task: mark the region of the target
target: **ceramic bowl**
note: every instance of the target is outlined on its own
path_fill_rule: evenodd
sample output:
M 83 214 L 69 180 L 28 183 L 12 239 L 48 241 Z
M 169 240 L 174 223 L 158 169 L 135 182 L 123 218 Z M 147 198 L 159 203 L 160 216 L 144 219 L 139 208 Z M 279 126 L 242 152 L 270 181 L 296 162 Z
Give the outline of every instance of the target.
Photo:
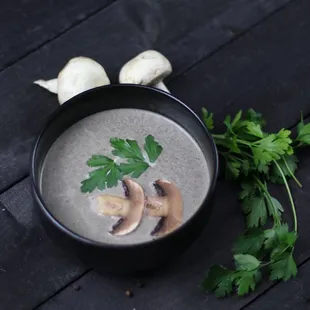
M 211 135 L 194 112 L 183 103 L 170 94 L 160 90 L 145 86 L 120 84 L 122 85 L 111 85 L 98 88 L 85 92 L 71 99 L 59 107 L 50 118 L 37 140 L 33 151 L 31 163 L 31 176 L 34 199 L 43 224 L 49 236 L 59 245 L 65 249 L 74 253 L 89 265 L 97 268 L 119 273 L 132 273 L 155 268 L 180 255 L 200 234 L 207 223 L 212 207 L 211 197 L 216 183 L 218 168 L 218 157 L 216 147 Z M 43 163 L 49 150 L 58 137 L 72 125 L 84 118 L 98 112 L 123 108 L 142 109 L 160 114 L 172 120 L 184 128 L 197 142 L 206 160 L 210 176 L 210 186 L 206 190 L 206 195 L 204 201 L 195 213 L 183 224 L 173 232 L 154 240 L 137 244 L 107 244 L 85 238 L 79 235 L 62 224 L 62 220 L 53 216 L 44 201 L 41 190 L 40 181 Z

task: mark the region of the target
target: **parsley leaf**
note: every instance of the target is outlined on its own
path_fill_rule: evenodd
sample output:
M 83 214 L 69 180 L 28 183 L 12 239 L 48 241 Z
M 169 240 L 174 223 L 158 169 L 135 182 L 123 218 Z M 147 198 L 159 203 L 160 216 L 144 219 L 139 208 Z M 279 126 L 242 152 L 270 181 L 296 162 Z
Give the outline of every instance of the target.
M 120 166 L 120 170 L 123 174 L 124 175 L 129 175 L 133 178 L 137 178 L 141 176 L 149 167 L 149 165 L 143 161 L 133 159 L 129 159 L 127 163 L 121 163 Z
M 233 128 L 231 120 L 231 116 L 229 115 L 227 115 L 224 120 L 223 123 L 224 123 L 226 127 L 228 132 L 231 133 L 233 133 Z M 236 120 L 236 117 L 235 118 Z
M 266 124 L 261 114 L 249 109 L 245 116 L 240 110 L 233 118 L 228 114 L 223 122 L 227 129 L 222 134 L 212 134 L 220 154 L 224 157 L 226 168 L 225 173 L 227 178 L 241 182 L 241 191 L 239 195 L 246 218 L 247 230 L 234 244 L 233 249 L 236 268 L 230 271 L 221 266 L 213 267 L 212 272 L 208 278 L 211 290 L 216 290 L 223 286 L 230 289 L 220 291 L 219 296 L 225 296 L 231 293 L 234 285 L 237 289 L 237 294 L 241 296 L 254 290 L 261 277 L 261 268 L 270 268 L 270 280 L 276 280 L 280 279 L 287 280 L 297 274 L 297 268 L 293 256 L 294 247 L 298 236 L 297 231 L 298 224 L 295 205 L 287 179 L 292 178 L 301 188 L 301 185 L 295 176 L 298 160 L 294 153 L 295 149 L 300 146 L 310 145 L 310 123 L 305 125 L 302 119 L 297 128 L 297 139 L 292 142 L 290 130 L 282 129 L 276 133 L 267 133 L 262 129 Z M 289 231 L 288 224 L 282 222 L 282 215 L 284 211 L 280 202 L 269 193 L 267 182 L 269 181 L 278 184 L 284 184 L 291 205 L 294 223 L 294 231 Z M 271 218 L 271 228 L 265 229 L 257 227 L 266 226 L 268 214 Z
M 277 162 L 286 178 L 291 178 L 294 174 L 297 168 L 298 158 L 294 155 L 284 155 Z M 273 164 L 271 170 L 270 176 L 270 180 L 274 183 L 279 184 L 284 184 L 282 176 L 279 170 L 275 164 Z
M 270 268 L 271 270 L 270 280 L 278 280 L 282 279 L 285 281 L 289 280 L 291 277 L 296 276 L 297 272 L 297 267 L 292 254 L 291 252 L 284 252 L 278 260 L 272 261 Z
M 249 121 L 261 126 L 262 127 L 264 127 L 266 124 L 265 120 L 262 118 L 262 114 L 255 111 L 256 110 L 250 109 L 247 112 L 246 119 Z
M 230 137 L 226 138 L 228 139 L 222 140 L 218 140 L 217 143 L 218 146 L 222 146 L 228 148 L 231 152 L 239 154 L 241 151 L 239 147 L 238 148 L 237 138 L 234 136 Z
M 255 291 L 256 285 L 261 279 L 261 272 L 257 269 L 249 271 L 239 271 L 234 274 L 234 280 L 237 287 L 237 292 L 238 296 L 243 296 L 251 291 Z
M 239 199 L 244 200 L 246 197 L 253 196 L 257 188 L 257 187 L 256 183 L 252 182 L 248 181 L 250 180 L 246 180 L 241 183 L 241 186 L 242 190 L 239 194 Z
M 252 150 L 254 157 L 254 162 L 258 167 L 259 163 L 264 165 L 268 164 L 274 160 L 277 160 L 281 158 L 281 155 L 284 155 L 286 153 L 291 154 L 291 150 L 290 145 L 292 141 L 289 137 L 291 131 L 282 129 L 276 134 L 271 134 L 253 143 Z
M 104 166 L 112 163 L 113 161 L 113 160 L 105 156 L 101 155 L 94 155 L 87 161 L 87 165 L 91 167 L 93 167 Z
M 261 126 L 258 124 L 251 122 L 244 122 L 245 125 L 247 130 L 248 134 L 250 134 L 256 137 L 263 138 L 263 133 L 261 129 Z
M 225 118 L 224 123 L 229 131 L 227 133 L 231 134 L 236 135 L 240 138 L 244 139 L 255 140 L 255 137 L 262 138 L 263 138 L 263 134 L 260 123 L 242 119 L 242 111 L 239 111 L 231 122 L 231 120 L 230 114 Z
M 234 256 L 237 272 L 233 276 L 233 278 L 237 287 L 237 292 L 240 297 L 246 294 L 251 290 L 254 291 L 257 282 L 259 282 L 261 278 L 261 274 L 259 270 L 261 263 L 257 258 L 251 255 L 247 254 L 236 254 Z
M 256 227 L 261 226 L 266 224 L 267 218 L 267 210 L 265 200 L 266 199 L 262 196 L 257 196 L 255 197 L 249 197 L 245 198 L 242 204 L 243 210 L 246 215 L 247 219 L 246 223 L 248 228 Z
M 245 158 L 242 162 L 242 167 L 241 165 L 242 170 L 241 168 L 243 174 L 246 176 L 248 176 L 250 172 L 251 168 L 250 165 L 250 161 L 246 159 Z
M 151 163 L 154 163 L 160 155 L 163 149 L 161 145 L 156 141 L 152 135 L 148 135 L 145 139 L 144 149 L 146 152 Z
M 97 187 L 100 191 L 106 188 L 110 188 L 117 185 L 118 181 L 122 179 L 122 175 L 117 164 L 113 161 L 106 165 L 102 168 L 97 169 L 89 173 L 89 178 L 81 182 L 81 191 L 84 193 L 91 192 L 95 190 Z
M 217 297 L 224 297 L 231 294 L 233 290 L 233 285 L 237 285 L 237 292 L 240 297 L 255 289 L 256 285 L 261 279 L 261 274 L 258 269 L 250 270 L 241 270 L 233 271 L 229 270 L 222 266 L 215 265 L 211 267 L 207 276 L 202 283 L 202 288 L 208 292 L 214 291 Z
M 241 236 L 238 238 L 233 247 L 233 251 L 235 254 L 240 253 L 238 254 L 243 254 L 258 255 L 263 247 L 264 245 L 265 237 L 264 232 L 260 229 L 255 228 L 247 231 Z
M 310 143 L 310 123 L 309 123 L 305 125 L 303 120 L 302 118 L 300 122 L 297 126 L 297 136 L 296 140 L 300 143 L 299 144 L 298 146 L 302 146 L 309 145 Z
M 225 176 L 227 180 L 234 179 L 236 179 L 239 175 L 240 173 L 241 163 L 240 163 L 236 161 L 231 160 L 227 160 L 226 163 L 226 169 Z
M 232 278 L 233 272 L 229 270 L 222 266 L 216 265 L 215 265 L 210 268 L 208 273 L 206 277 L 203 281 L 202 284 L 202 288 L 207 291 L 212 292 L 210 291 L 214 291 L 217 297 L 224 297 L 231 294 L 233 289 L 233 282 Z
M 285 224 L 280 226 L 265 230 L 264 234 L 265 236 L 264 246 L 266 250 L 274 248 L 279 244 L 280 236 L 287 233 L 288 231 L 288 226 Z
M 212 130 L 214 128 L 213 113 L 208 113 L 208 111 L 204 108 L 202 108 L 202 115 L 203 121 L 207 129 Z
M 144 161 L 144 157 L 143 156 L 140 148 L 136 140 L 123 139 L 115 138 L 111 138 L 110 141 L 111 146 L 115 149 L 113 151 L 112 149 L 112 154 L 121 158 L 131 159 L 135 159 L 139 160 Z
M 242 115 L 242 111 L 240 110 L 235 116 L 232 122 L 231 123 L 231 128 L 233 129 L 237 126 L 241 119 Z M 230 115 L 229 118 L 230 120 Z
M 274 215 L 280 218 L 281 217 L 281 213 L 285 211 L 284 210 L 282 206 L 278 200 L 273 197 L 270 196 L 270 202 L 269 199 L 266 199 L 266 202 L 269 215 L 272 216 Z
M 111 138 L 110 143 L 113 149 L 112 154 L 128 161 L 117 166 L 113 159 L 103 155 L 92 155 L 90 159 L 86 162 L 88 166 L 94 168 L 99 168 L 89 173 L 89 177 L 81 182 L 81 191 L 84 193 L 90 193 L 96 189 L 103 190 L 117 185 L 118 181 L 122 180 L 123 175 L 129 175 L 134 178 L 137 178 L 149 168 L 149 164 L 145 161 L 141 150 L 137 142 L 138 141 L 126 139 Z M 154 163 L 160 155 L 163 149 L 151 134 L 145 138 L 145 143 L 144 148 L 149 158 L 150 162 Z
M 237 270 L 242 270 L 251 271 L 258 268 L 260 266 L 260 262 L 257 258 L 252 255 L 246 254 L 235 254 L 234 257 L 235 262 Z
M 296 232 L 289 232 L 289 228 L 287 224 L 283 224 L 270 229 L 265 230 L 265 240 L 264 244 L 266 249 L 272 249 L 276 250 L 278 247 L 285 248 L 292 248 L 297 240 L 297 236 Z M 275 251 L 278 252 L 280 251 Z

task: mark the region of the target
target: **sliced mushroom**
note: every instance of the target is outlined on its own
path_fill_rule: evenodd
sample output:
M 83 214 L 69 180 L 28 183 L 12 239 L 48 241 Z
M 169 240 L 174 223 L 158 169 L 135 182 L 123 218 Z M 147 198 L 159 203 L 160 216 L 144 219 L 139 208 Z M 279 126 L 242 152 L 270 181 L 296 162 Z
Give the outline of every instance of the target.
M 172 183 L 168 181 L 164 180 L 157 180 L 154 184 L 155 188 L 157 192 L 158 196 L 154 197 L 147 197 L 147 214 L 150 216 L 157 216 L 161 218 L 155 228 L 151 233 L 151 235 L 158 236 L 162 236 L 167 234 L 171 232 L 177 228 L 182 224 L 183 216 L 183 204 L 181 194 L 179 189 Z
M 162 81 L 171 74 L 172 70 L 171 64 L 167 58 L 159 52 L 152 50 L 148 50 L 141 53 L 126 63 L 122 68 L 119 75 L 119 83 L 129 83 L 145 85 L 150 85 L 168 92 L 170 91 L 166 87 Z
M 108 195 L 104 195 L 97 197 L 98 205 L 100 212 L 105 215 L 114 216 L 120 216 L 120 219 L 112 228 L 111 234 L 119 236 L 129 234 L 137 228 L 141 221 L 145 204 L 145 197 L 143 189 L 138 183 L 130 179 L 126 178 L 123 182 L 123 186 L 126 198 Z

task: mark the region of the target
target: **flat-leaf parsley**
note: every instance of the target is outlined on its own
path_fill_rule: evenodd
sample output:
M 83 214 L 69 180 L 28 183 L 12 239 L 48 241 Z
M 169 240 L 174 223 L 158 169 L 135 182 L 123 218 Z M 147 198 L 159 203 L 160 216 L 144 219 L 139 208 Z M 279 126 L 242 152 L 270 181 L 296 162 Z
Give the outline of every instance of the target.
M 297 138 L 293 139 L 289 130 L 283 129 L 275 133 L 264 132 L 265 122 L 260 114 L 251 109 L 244 118 L 242 111 L 238 112 L 234 118 L 227 116 L 224 121 L 226 132 L 219 134 L 213 134 L 216 145 L 225 162 L 226 172 L 226 178 L 238 181 L 241 185 L 239 196 L 246 219 L 247 228 L 244 234 L 238 238 L 233 247 L 235 268 L 230 270 L 222 266 L 212 266 L 202 284 L 203 288 L 208 291 L 214 291 L 219 298 L 232 294 L 234 286 L 239 297 L 254 290 L 257 284 L 261 279 L 261 269 L 266 268 L 269 272 L 270 280 L 287 280 L 297 274 L 297 269 L 293 255 L 295 243 L 298 236 L 297 232 L 298 226 L 296 210 L 291 192 L 287 180 L 291 178 L 301 187 L 300 183 L 295 176 L 298 160 L 294 154 L 296 149 L 310 144 L 310 124 L 304 124 L 303 118 L 297 127 Z M 294 223 L 293 229 L 291 232 L 288 226 L 282 219 L 283 208 L 279 201 L 269 193 L 268 182 L 284 185 L 292 208 Z M 214 128 L 213 115 L 203 108 L 202 117 L 206 127 L 210 130 Z M 273 225 L 269 228 L 265 227 L 268 216 L 271 217 Z

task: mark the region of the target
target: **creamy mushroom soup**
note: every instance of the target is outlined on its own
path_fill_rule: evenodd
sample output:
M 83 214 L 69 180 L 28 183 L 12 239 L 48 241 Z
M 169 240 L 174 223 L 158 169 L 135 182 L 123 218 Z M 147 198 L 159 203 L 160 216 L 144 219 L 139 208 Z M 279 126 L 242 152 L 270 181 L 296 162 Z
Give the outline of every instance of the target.
M 43 197 L 48 209 L 62 224 L 79 235 L 96 241 L 113 244 L 128 244 L 139 243 L 151 240 L 157 237 L 150 235 L 159 221 L 159 217 L 148 217 L 145 212 L 139 226 L 132 232 L 124 236 L 113 235 L 109 233 L 119 218 L 100 214 L 96 197 L 105 194 L 125 197 L 123 187 L 121 182 L 115 187 L 101 191 L 97 189 L 90 193 L 82 193 L 80 189 L 80 182 L 86 178 L 91 169 L 86 164 L 87 160 L 94 154 L 99 154 L 111 157 L 111 147 L 109 141 L 112 137 L 137 140 L 142 149 L 146 135 L 152 134 L 164 149 L 155 163 L 135 181 L 141 185 L 149 197 L 158 195 L 152 183 L 159 179 L 165 179 L 176 185 L 180 190 L 183 202 L 183 223 L 191 217 L 202 203 L 208 190 L 210 181 L 206 160 L 196 141 L 180 126 L 167 118 L 155 113 L 136 109 L 116 109 L 95 114 L 85 118 L 72 126 L 61 135 L 52 146 L 47 155 L 42 169 L 41 186 Z

